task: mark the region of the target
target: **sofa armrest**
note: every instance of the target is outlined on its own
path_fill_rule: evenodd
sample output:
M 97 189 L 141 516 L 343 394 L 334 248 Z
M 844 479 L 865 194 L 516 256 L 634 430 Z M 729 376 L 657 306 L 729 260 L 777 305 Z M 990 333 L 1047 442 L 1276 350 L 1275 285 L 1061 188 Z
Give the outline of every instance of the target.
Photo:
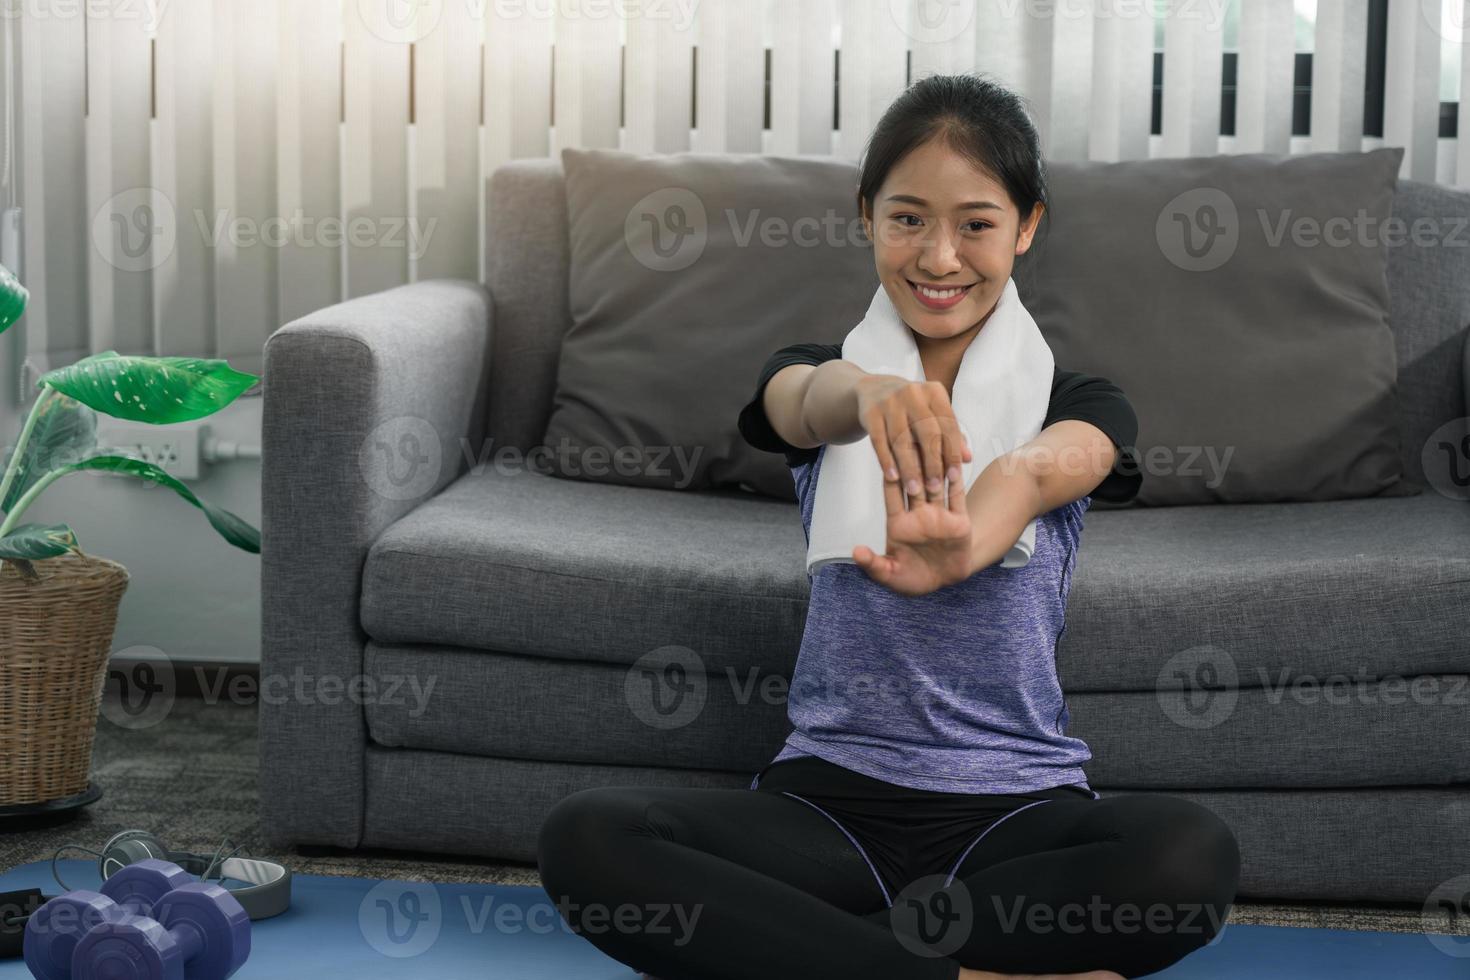
M 261 823 L 264 835 L 272 841 L 358 847 L 363 833 L 365 731 L 363 702 L 373 689 L 362 680 L 365 640 L 359 613 L 362 570 L 369 547 L 385 528 L 442 489 L 465 469 L 464 439 L 477 453 L 484 438 L 493 303 L 484 285 L 462 280 L 429 280 L 350 300 L 296 319 L 271 335 L 264 347 L 261 563 L 262 623 L 259 717 Z

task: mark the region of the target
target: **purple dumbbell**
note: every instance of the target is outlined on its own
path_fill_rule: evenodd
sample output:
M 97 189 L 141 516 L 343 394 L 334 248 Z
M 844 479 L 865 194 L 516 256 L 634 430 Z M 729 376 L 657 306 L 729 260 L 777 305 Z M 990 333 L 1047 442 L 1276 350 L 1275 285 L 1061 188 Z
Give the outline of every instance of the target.
M 127 916 L 97 923 L 78 942 L 71 960 L 70 980 L 226 980 L 244 964 L 250 952 L 251 923 L 246 912 L 227 890 L 213 883 L 195 882 L 170 891 L 155 907 L 153 916 Z
M 70 975 L 71 958 L 75 947 L 85 933 L 108 916 L 119 917 L 124 914 L 149 915 L 164 895 L 193 881 L 193 877 L 177 865 L 157 859 L 147 859 L 126 866 L 107 879 L 99 892 L 84 890 L 68 892 L 43 904 L 28 920 L 23 939 L 24 958 L 35 977 L 62 978 Z

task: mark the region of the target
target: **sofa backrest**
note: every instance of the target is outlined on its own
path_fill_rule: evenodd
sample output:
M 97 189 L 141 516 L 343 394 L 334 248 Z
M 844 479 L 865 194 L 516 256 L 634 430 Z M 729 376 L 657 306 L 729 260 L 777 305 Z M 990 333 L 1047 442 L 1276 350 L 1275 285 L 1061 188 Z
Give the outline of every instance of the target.
M 551 412 L 560 344 L 571 322 L 568 299 L 569 248 L 566 207 L 560 158 L 525 158 L 504 163 L 489 177 L 486 199 L 487 225 L 484 278 L 494 300 L 488 430 L 493 450 L 506 445 L 525 451 L 539 443 Z M 1470 323 L 1470 192 L 1418 181 L 1400 180 L 1393 213 L 1403 227 L 1371 231 L 1390 242 L 1388 272 L 1391 301 L 1390 322 L 1397 350 L 1401 453 L 1406 477 L 1423 483 L 1422 448 L 1427 437 L 1443 423 L 1467 414 L 1465 340 Z
M 1466 331 L 1470 324 L 1470 192 L 1436 184 L 1400 179 L 1392 215 L 1402 221 L 1404 231 L 1391 228 L 1389 255 L 1390 321 L 1398 357 L 1399 428 L 1404 475 L 1423 484 L 1422 450 L 1429 435 L 1448 421 L 1470 414 L 1466 388 Z

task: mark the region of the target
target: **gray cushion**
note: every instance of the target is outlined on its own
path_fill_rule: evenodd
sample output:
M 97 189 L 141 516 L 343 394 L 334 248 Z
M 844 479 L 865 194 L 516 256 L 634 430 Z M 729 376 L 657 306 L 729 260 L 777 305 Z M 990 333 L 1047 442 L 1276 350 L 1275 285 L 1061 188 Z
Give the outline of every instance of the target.
M 775 756 L 791 727 L 786 717 L 786 687 L 745 671 L 673 675 L 682 692 L 625 665 L 591 664 L 446 647 L 368 644 L 365 671 L 382 695 L 364 706 L 371 740 L 379 745 L 516 759 L 757 772 Z M 1066 732 L 1087 741 L 1094 758 L 1084 767 L 1093 785 L 1131 788 L 1358 787 L 1470 783 L 1470 727 L 1464 726 L 1466 679 L 1462 673 L 1438 679 L 1438 696 L 1414 698 L 1379 681 L 1366 682 L 1362 696 L 1336 701 L 1315 690 L 1255 686 L 1215 695 L 1191 713 L 1182 695 L 1155 692 L 1067 693 L 1071 722 Z
M 1421 495 L 1304 503 L 1144 509 L 1088 514 L 1057 654 L 1059 678 L 1067 691 L 1154 690 L 1166 661 L 1183 651 L 1208 644 L 1228 652 L 1243 688 L 1274 684 L 1282 667 L 1297 675 L 1413 676 L 1437 672 L 1470 673 L 1470 554 L 1470 510 L 1464 502 L 1427 491 Z
M 1442 486 L 1451 473 L 1452 459 L 1438 450 L 1428 455 L 1429 474 L 1425 474 L 1425 450 L 1430 436 L 1449 421 L 1467 414 L 1464 349 L 1470 320 L 1470 275 L 1466 275 L 1470 230 L 1470 190 L 1401 179 L 1395 196 L 1393 217 L 1407 228 L 1429 228 L 1433 234 L 1407 237 L 1390 250 L 1388 273 L 1392 302 L 1391 323 L 1396 343 L 1402 463 L 1407 478 Z
M 424 504 L 376 539 L 364 568 L 362 625 L 372 638 L 385 642 L 425 642 L 626 664 L 660 646 L 679 645 L 698 650 L 710 670 L 765 659 L 771 670 L 790 669 L 805 616 L 809 590 L 802 560 L 804 534 L 794 505 L 737 490 L 683 493 L 562 479 L 491 460 Z
M 1366 152 L 1283 156 L 1251 154 L 1106 163 L 1052 162 L 1052 223 L 1040 243 L 1016 264 L 1017 286 L 1061 365 L 1112 379 L 1126 392 L 1139 418 L 1138 446 L 1145 476 L 1136 502 L 1144 505 L 1277 501 L 1320 501 L 1413 491 L 1401 483 L 1394 340 L 1388 325 L 1387 253 L 1384 220 L 1390 215 L 1402 147 Z M 1317 239 L 1296 236 L 1297 227 L 1318 229 Z M 1191 222 L 1187 242 L 1178 218 Z
M 490 461 L 392 525 L 372 545 L 364 569 L 362 627 L 378 642 L 438 644 L 625 665 L 666 644 L 696 650 L 709 672 L 751 669 L 790 676 L 799 647 L 810 589 L 803 568 L 804 539 L 795 507 L 743 492 L 679 493 L 563 480 Z M 1066 691 L 1154 690 L 1161 668 L 1179 651 L 1209 643 L 1229 651 L 1244 685 L 1260 687 L 1259 670 L 1288 666 L 1295 675 L 1364 670 L 1367 677 L 1470 671 L 1470 514 L 1462 502 L 1428 492 L 1419 496 L 1235 507 L 1146 508 L 1088 514 L 1057 658 L 1059 675 Z
M 644 157 L 616 150 L 562 150 L 570 241 L 570 326 L 561 348 L 552 411 L 544 437 L 556 475 L 600 482 L 675 489 L 746 488 L 794 501 L 791 477 L 780 455 L 758 451 L 741 440 L 735 423 L 767 355 L 792 341 L 839 342 L 862 317 L 878 285 L 870 243 L 863 236 L 855 201 L 856 170 L 850 162 L 832 158 L 680 153 Z

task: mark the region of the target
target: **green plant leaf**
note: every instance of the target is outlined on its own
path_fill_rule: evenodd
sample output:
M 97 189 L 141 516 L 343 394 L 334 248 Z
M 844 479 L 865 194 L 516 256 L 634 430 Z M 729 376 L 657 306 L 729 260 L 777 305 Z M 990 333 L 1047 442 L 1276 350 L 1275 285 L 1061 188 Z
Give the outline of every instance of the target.
M 11 271 L 3 265 L 0 265 L 0 333 L 2 333 L 20 318 L 24 311 L 28 297 L 28 292 Z
M 43 559 L 60 555 L 77 548 L 77 540 L 71 528 L 65 524 L 47 525 L 33 523 L 19 526 L 0 540 L 0 559 L 17 560 Z
M 257 381 L 257 376 L 232 369 L 225 360 L 178 357 L 153 357 L 122 355 L 109 349 L 43 375 L 37 384 L 47 385 L 110 417 L 160 424 L 188 421 L 208 416 L 225 407 Z
M 0 512 L 9 512 L 23 493 L 48 471 L 91 455 L 96 449 L 96 414 L 87 406 L 59 392 L 44 405 L 22 451 L 14 481 L 0 504 Z M 0 468 L 0 473 L 4 472 L 9 463 L 8 457 Z
M 113 455 L 99 455 L 59 468 L 66 472 L 89 469 L 124 473 L 165 485 L 202 510 L 211 524 L 231 544 L 248 552 L 260 553 L 260 535 L 258 530 L 235 514 L 200 499 L 183 483 L 154 464 L 128 457 Z

